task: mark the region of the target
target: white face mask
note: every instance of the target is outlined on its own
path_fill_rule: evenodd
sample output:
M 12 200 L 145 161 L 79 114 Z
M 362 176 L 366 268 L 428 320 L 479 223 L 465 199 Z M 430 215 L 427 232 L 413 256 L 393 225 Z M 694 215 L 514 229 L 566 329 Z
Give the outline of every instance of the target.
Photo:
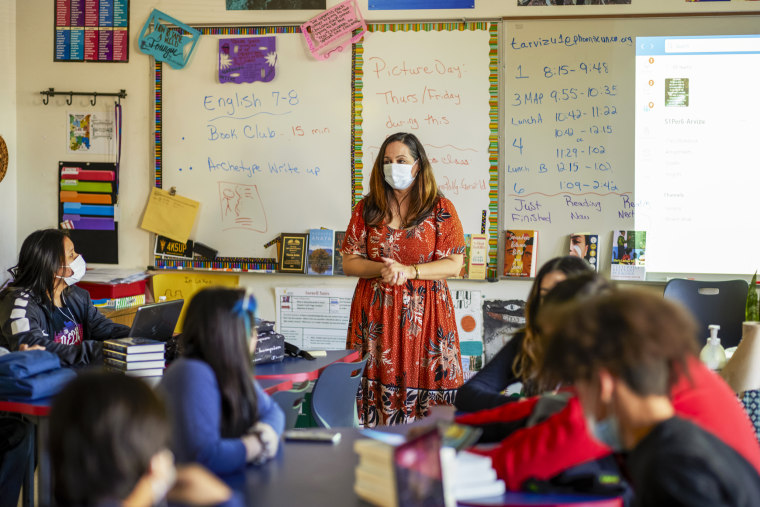
M 68 267 L 72 269 L 72 275 L 67 277 L 56 276 L 58 278 L 63 278 L 66 284 L 70 286 L 75 284 L 79 282 L 85 274 L 86 270 L 86 263 L 82 255 L 78 255 L 78 257 L 68 265 L 62 267 Z
M 620 425 L 616 416 L 612 414 L 599 422 L 591 418 L 587 421 L 590 431 L 594 438 L 610 447 L 613 451 L 618 452 L 623 451 L 623 445 L 620 430 Z
M 383 165 L 384 171 L 385 181 L 393 188 L 397 190 L 403 190 L 407 188 L 411 185 L 415 178 L 412 174 L 412 169 L 417 162 L 416 161 L 412 164 L 387 163 Z

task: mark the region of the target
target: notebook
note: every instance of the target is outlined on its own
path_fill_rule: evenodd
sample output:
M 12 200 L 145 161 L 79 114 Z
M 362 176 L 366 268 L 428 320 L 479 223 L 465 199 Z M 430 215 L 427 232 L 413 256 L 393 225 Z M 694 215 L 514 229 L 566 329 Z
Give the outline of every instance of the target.
M 181 299 L 146 305 L 139 307 L 136 312 L 129 335 L 131 337 L 139 337 L 165 341 L 171 338 L 183 306 L 184 300 Z

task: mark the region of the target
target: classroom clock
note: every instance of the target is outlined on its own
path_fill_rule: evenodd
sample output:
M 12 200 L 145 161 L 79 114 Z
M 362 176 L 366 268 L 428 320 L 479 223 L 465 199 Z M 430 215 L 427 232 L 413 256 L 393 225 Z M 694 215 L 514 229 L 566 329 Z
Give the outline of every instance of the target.
M 6 144 L 2 136 L 0 136 L 0 182 L 3 180 L 7 170 L 9 156 Z

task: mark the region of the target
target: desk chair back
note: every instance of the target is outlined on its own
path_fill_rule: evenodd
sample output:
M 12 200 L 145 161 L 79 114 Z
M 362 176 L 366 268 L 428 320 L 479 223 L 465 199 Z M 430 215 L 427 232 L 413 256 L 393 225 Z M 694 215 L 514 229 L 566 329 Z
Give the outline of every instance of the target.
M 351 363 L 333 363 L 325 368 L 315 382 L 311 398 L 312 414 L 318 426 L 327 428 L 334 427 L 358 427 L 357 394 L 360 387 L 364 369 L 367 361 L 367 356 L 360 361 Z
M 310 382 L 305 380 L 304 382 L 290 390 L 276 392 L 271 397 L 280 407 L 283 411 L 285 415 L 285 430 L 294 428 L 308 389 Z
M 743 280 L 733 280 L 716 282 L 679 279 L 672 279 L 665 285 L 664 298 L 680 302 L 691 311 L 699 326 L 697 338 L 700 348 L 704 345 L 709 334 L 708 325 L 715 324 L 722 326 L 718 334 L 721 339 L 721 345 L 725 348 L 736 346 L 741 339 L 748 288 L 747 282 Z

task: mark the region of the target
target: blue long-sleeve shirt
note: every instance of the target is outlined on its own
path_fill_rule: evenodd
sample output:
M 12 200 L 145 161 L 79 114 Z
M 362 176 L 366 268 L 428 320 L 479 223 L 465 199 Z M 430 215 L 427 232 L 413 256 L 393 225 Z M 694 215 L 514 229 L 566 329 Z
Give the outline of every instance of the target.
M 172 450 L 178 463 L 197 462 L 217 474 L 222 475 L 241 471 L 246 465 L 246 450 L 241 438 L 221 438 L 221 395 L 215 375 L 211 367 L 203 361 L 195 359 L 181 358 L 172 363 L 165 373 L 161 384 L 172 419 Z M 258 384 L 254 381 L 258 402 L 259 421 L 268 424 L 281 436 L 284 428 L 285 417 L 281 409 Z

